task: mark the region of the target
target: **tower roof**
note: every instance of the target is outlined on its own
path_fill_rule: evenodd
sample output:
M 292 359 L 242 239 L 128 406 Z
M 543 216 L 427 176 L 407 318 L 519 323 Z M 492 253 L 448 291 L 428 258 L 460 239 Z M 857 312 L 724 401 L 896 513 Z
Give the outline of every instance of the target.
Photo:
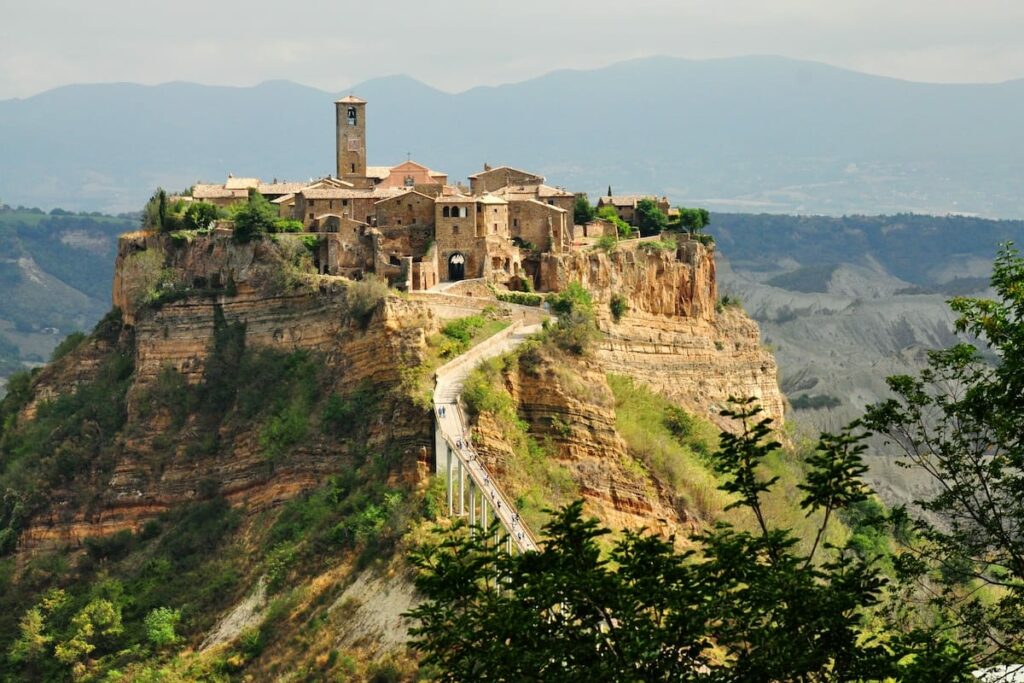
M 349 95 L 345 97 L 336 101 L 336 103 L 349 104 L 366 104 L 366 101 L 352 95 Z

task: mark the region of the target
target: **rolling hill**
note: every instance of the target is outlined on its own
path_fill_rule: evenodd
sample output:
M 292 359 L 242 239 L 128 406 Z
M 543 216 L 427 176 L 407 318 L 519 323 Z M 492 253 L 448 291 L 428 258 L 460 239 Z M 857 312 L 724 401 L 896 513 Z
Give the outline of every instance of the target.
M 626 62 L 591 71 L 558 71 L 524 82 L 449 94 L 402 76 L 372 80 L 350 88 L 369 101 L 371 163 L 399 163 L 406 154 L 459 178 L 480 169 L 484 162 L 523 166 L 546 174 L 553 183 L 593 193 L 645 190 L 666 194 L 675 202 L 699 204 L 721 211 L 792 213 L 973 213 L 994 217 L 1024 217 L 1024 200 L 1018 190 L 1024 180 L 1024 80 L 988 85 L 937 85 L 872 76 L 810 62 L 773 57 L 753 57 L 699 61 L 660 57 Z M 157 185 L 180 189 L 200 179 L 219 180 L 229 173 L 301 180 L 333 170 L 333 94 L 282 80 L 244 88 L 175 83 L 152 86 L 117 84 L 66 86 L 25 99 L 0 101 L 0 198 L 8 203 L 85 210 L 135 210 Z

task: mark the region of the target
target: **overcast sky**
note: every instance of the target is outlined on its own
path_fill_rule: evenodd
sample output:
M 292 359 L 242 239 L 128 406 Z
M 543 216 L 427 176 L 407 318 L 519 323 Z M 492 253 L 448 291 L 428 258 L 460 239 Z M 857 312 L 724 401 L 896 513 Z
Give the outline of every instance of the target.
M 269 79 L 288 79 L 336 92 L 371 77 L 403 73 L 447 91 L 528 79 L 558 68 L 593 68 L 630 58 L 660 54 L 692 58 L 771 54 L 810 59 L 871 73 L 935 82 L 993 82 L 1024 77 L 1024 0 L 437 0 L 428 3 L 403 0 L 293 0 L 289 2 L 218 0 L 0 0 L 0 99 L 28 96 L 64 84 L 123 81 L 151 84 L 179 80 L 228 85 L 250 85 Z

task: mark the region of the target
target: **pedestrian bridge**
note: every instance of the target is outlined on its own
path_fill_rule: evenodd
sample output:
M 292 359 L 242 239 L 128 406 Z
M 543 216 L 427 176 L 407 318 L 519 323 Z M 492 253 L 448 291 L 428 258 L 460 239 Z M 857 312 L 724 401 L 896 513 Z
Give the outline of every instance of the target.
M 486 532 L 494 519 L 499 522 L 505 539 L 496 538 L 495 542 L 504 542 L 508 551 L 526 552 L 538 550 L 537 540 L 521 518 L 510 499 L 484 465 L 470 442 L 468 424 L 459 400 L 464 381 L 480 362 L 510 351 L 542 328 L 540 324 L 527 325 L 520 319 L 510 326 L 437 370 L 434 397 L 436 472 L 445 481 L 447 509 L 449 517 L 467 517 L 471 534 Z

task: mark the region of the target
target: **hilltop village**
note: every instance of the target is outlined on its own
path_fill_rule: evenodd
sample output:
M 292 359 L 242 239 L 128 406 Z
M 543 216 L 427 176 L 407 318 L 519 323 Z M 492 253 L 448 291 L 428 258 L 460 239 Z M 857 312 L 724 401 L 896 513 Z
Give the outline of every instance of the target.
M 367 101 L 351 96 L 336 101 L 336 175 L 308 183 L 263 182 L 256 178 L 229 177 L 224 184 L 196 184 L 190 199 L 225 207 L 245 201 L 253 189 L 276 205 L 280 218 L 300 221 L 306 231 L 321 235 L 317 265 L 320 273 L 357 278 L 372 272 L 405 290 L 428 290 L 440 283 L 479 278 L 516 287 L 523 281 L 544 290 L 539 264 L 542 255 L 565 253 L 606 236 L 617 238 L 620 231 L 612 221 L 596 218 L 584 225 L 574 225 L 575 193 L 548 185 L 542 176 L 506 166 L 492 168 L 485 164 L 483 170 L 469 177 L 469 185 L 450 184 L 448 175 L 410 160 L 392 167 L 367 165 Z M 596 206 L 612 206 L 621 221 L 636 226 L 636 208 L 641 199 L 652 199 L 667 216 L 672 211 L 666 198 L 631 196 L 603 196 Z

